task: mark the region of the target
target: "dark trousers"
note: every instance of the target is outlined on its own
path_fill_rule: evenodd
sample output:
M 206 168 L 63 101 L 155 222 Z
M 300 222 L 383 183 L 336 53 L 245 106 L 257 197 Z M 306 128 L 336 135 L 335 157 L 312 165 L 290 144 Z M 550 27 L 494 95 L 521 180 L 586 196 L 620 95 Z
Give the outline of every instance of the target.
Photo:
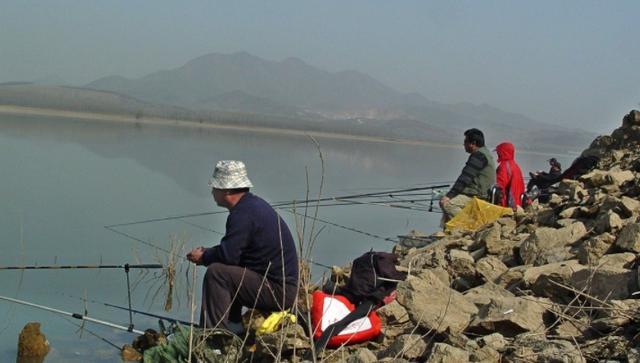
M 241 322 L 241 310 L 243 306 L 267 311 L 279 311 L 293 307 L 297 292 L 297 286 L 280 282 L 270 281 L 262 275 L 243 267 L 214 263 L 208 266 L 204 277 L 200 321 L 200 327 L 228 329 L 227 321 Z

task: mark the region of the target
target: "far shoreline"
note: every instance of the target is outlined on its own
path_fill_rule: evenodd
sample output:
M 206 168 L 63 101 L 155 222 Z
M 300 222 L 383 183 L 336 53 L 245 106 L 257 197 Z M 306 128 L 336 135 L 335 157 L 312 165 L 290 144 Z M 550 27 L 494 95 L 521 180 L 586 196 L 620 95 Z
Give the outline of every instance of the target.
M 189 120 L 154 117 L 138 117 L 125 115 L 62 110 L 57 109 L 29 107 L 9 105 L 0 105 L 0 114 L 42 116 L 61 118 L 70 118 L 89 121 L 109 122 L 134 125 L 164 126 L 177 127 L 218 129 L 293 136 L 308 136 L 322 138 L 368 142 L 447 148 L 460 148 L 460 144 L 446 143 L 441 143 L 429 141 L 359 135 L 352 135 L 337 133 L 269 127 L 233 125 L 232 124 L 204 123 Z M 549 156 L 558 154 L 553 153 L 525 150 L 519 150 L 520 153 Z M 568 152 L 566 156 L 572 156 Z

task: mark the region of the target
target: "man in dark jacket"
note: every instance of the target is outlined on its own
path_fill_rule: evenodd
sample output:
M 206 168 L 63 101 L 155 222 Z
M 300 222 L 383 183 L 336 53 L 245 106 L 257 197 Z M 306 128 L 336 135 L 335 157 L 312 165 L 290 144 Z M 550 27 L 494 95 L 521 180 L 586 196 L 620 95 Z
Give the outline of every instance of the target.
M 474 128 L 465 131 L 464 147 L 466 152 L 470 154 L 468 159 L 460 175 L 448 193 L 440 199 L 440 206 L 443 212 L 443 216 L 440 225 L 444 228 L 447 221 L 460 212 L 465 205 L 470 201 L 472 197 L 476 197 L 487 200 L 490 188 L 495 184 L 495 163 L 490 151 L 485 146 L 484 134 L 479 130 Z
M 287 225 L 267 202 L 249 192 L 252 185 L 247 175 L 245 165 L 240 161 L 219 161 L 216 166 L 209 184 L 212 188 L 213 197 L 217 205 L 228 209 L 229 213 L 226 223 L 226 232 L 219 245 L 209 248 L 199 247 L 191 251 L 187 256 L 190 261 L 199 265 L 208 266 L 204 277 L 200 323 L 201 327 L 229 329 L 238 333 L 241 329 L 241 310 L 243 306 L 268 311 L 278 311 L 290 308 L 293 304 L 297 295 L 298 275 L 298 261 L 294 240 Z

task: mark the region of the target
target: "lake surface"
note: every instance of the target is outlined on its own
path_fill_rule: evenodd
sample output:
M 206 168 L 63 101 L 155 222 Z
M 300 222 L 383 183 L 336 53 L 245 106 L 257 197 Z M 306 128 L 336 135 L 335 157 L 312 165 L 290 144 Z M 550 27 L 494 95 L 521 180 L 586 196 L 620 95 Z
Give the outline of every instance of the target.
M 147 244 L 169 248 L 173 239 L 184 241 L 186 250 L 199 245 L 210 246 L 218 243 L 227 215 L 214 205 L 207 182 L 216 160 L 236 159 L 245 161 L 254 185 L 253 192 L 271 202 L 304 199 L 307 190 L 315 198 L 323 175 L 318 150 L 309 138 L 240 131 L 135 125 L 56 118 L 0 115 L 0 165 L 3 175 L 0 185 L 1 266 L 151 263 L 166 262 L 167 255 Z M 324 160 L 323 196 L 336 196 L 432 184 L 455 179 L 467 157 L 462 148 L 423 146 L 317 138 Z M 127 305 L 126 277 L 123 270 L 72 270 L 0 271 L 0 294 L 80 314 L 86 309 L 90 316 L 124 325 L 128 325 L 128 313 L 103 306 L 101 302 Z M 318 218 L 378 236 L 374 237 L 318 222 L 314 231 L 321 230 L 315 243 L 313 260 L 325 264 L 344 264 L 370 249 L 390 251 L 394 243 L 385 240 L 415 229 L 427 232 L 436 231 L 440 217 L 438 213 L 365 205 L 320 208 Z M 29 321 L 39 321 L 52 347 L 46 362 L 119 362 L 119 352 L 113 347 L 57 315 L 27 307 L 0 301 L 0 361 L 15 361 L 19 330 Z M 134 308 L 188 320 L 190 311 L 186 292 L 190 285 L 185 279 L 187 262 L 178 261 L 177 295 L 172 312 L 163 312 L 164 291 L 155 292 L 162 285 L 161 276 L 132 270 L 130 277 L 137 283 L 132 297 Z M 149 243 L 145 244 L 103 228 L 108 225 L 210 211 L 221 213 L 192 218 L 140 224 L 117 228 L 121 232 Z M 133 335 L 86 322 L 85 328 L 119 346 L 132 341 Z M 516 157 L 524 170 L 546 169 L 548 155 L 527 154 Z M 157 328 L 156 320 L 133 315 L 137 329 Z M 294 233 L 302 225 L 288 212 L 280 211 Z M 82 295 L 101 303 L 83 303 Z M 565 167 L 572 160 L 567 157 L 559 157 Z M 323 269 L 315 268 L 315 276 L 321 276 Z

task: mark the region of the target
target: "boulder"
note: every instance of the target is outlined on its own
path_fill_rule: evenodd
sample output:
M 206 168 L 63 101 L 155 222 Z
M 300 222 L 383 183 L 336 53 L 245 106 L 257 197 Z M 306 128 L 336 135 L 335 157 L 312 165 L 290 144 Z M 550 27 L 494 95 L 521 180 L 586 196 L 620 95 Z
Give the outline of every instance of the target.
M 586 317 L 577 317 L 570 320 L 565 320 L 561 318 L 560 323 L 556 325 L 553 329 L 554 334 L 565 339 L 570 338 L 572 339 L 580 337 L 589 332 L 590 323 Z
M 626 214 L 620 214 L 624 217 L 627 218 L 634 214 L 639 212 L 640 210 L 640 201 L 634 199 L 627 196 L 623 196 L 621 200 L 622 205 L 621 210 Z
M 606 196 L 601 203 L 600 208 L 601 211 L 608 211 L 610 210 L 616 213 L 622 218 L 628 218 L 640 210 L 640 202 L 634 199 L 627 196 L 623 196 L 622 198 L 618 198 L 611 196 Z
M 632 181 L 635 179 L 633 172 L 628 170 L 617 170 L 619 171 L 610 170 L 607 175 L 607 180 L 610 182 L 608 183 L 620 186 L 627 182 Z
M 586 265 L 593 265 L 598 263 L 599 259 L 607 253 L 611 248 L 615 240 L 614 236 L 608 233 L 605 233 L 600 235 L 592 237 L 580 244 L 578 248 L 577 256 L 580 263 Z
M 496 222 L 501 226 L 500 228 L 501 236 L 503 237 L 508 236 L 514 232 L 517 226 L 516 220 L 513 219 L 515 218 L 509 217 L 502 217 L 496 220 Z M 520 213 L 520 214 L 524 214 L 524 213 L 523 209 Z M 518 213 L 515 214 L 518 215 Z
M 496 350 L 488 346 L 486 346 L 479 349 L 472 351 L 469 356 L 469 362 L 497 363 L 501 363 L 501 354 Z
M 270 354 L 270 352 L 276 352 L 281 348 L 283 353 L 287 353 L 296 350 L 302 350 L 311 349 L 310 344 L 304 329 L 300 324 L 288 324 L 279 331 L 270 334 L 260 335 L 256 336 L 256 352 L 263 354 Z
M 614 300 L 610 301 L 611 309 L 603 309 L 599 311 L 597 319 L 593 320 L 592 324 L 594 328 L 602 332 L 610 332 L 633 323 L 640 318 L 640 300 L 630 299 L 628 300 Z
M 607 171 L 595 169 L 590 172 L 579 177 L 578 180 L 583 182 L 587 185 L 591 187 L 599 187 L 610 183 L 610 181 L 607 177 L 608 175 Z
M 636 253 L 640 253 L 640 223 L 633 223 L 629 224 L 622 228 L 615 243 L 616 246 L 621 249 L 626 251 L 630 251 Z
M 632 110 L 632 111 L 623 117 L 623 121 L 622 126 L 623 128 L 627 128 L 633 126 L 640 126 L 640 111 L 636 110 Z
M 525 270 L 522 277 L 523 283 L 523 288 L 531 288 L 540 277 L 541 276 L 548 276 L 554 274 L 560 277 L 560 280 L 567 282 L 574 272 L 586 268 L 586 267 L 582 265 L 576 260 L 566 260 L 568 261 L 554 263 L 538 266 L 531 267 Z
M 482 258 L 476 262 L 475 268 L 478 274 L 486 281 L 494 282 L 498 277 L 508 270 L 508 267 L 499 259 L 493 256 L 488 256 Z
M 447 330 L 455 334 L 464 331 L 471 320 L 471 316 L 475 315 L 478 310 L 472 303 L 467 301 L 461 294 L 445 285 L 433 274 L 428 271 L 421 273 L 421 278 L 409 277 L 398 285 L 397 294 L 397 301 L 404 306 L 413 322 L 426 329 L 441 333 Z
M 538 212 L 536 216 L 536 223 L 542 226 L 548 226 L 550 227 L 556 224 L 557 216 L 553 208 L 547 208 Z
M 583 223 L 577 222 L 566 227 L 558 229 L 544 227 L 536 229 L 520 246 L 519 253 L 522 261 L 526 264 L 542 265 L 557 260 L 557 256 L 554 256 L 558 249 L 572 244 L 576 242 L 586 235 L 587 231 Z
M 507 290 L 491 282 L 488 282 L 480 286 L 468 290 L 464 293 L 464 297 L 479 308 L 490 303 L 494 299 L 504 297 L 510 298 L 515 296 L 514 294 Z
M 531 265 L 525 265 L 521 266 L 517 266 L 511 268 L 501 275 L 498 278 L 495 282 L 498 285 L 506 289 L 512 290 L 513 288 L 517 287 L 521 284 L 524 273 Z
M 349 356 L 346 360 L 347 363 L 374 363 L 378 361 L 378 359 L 374 353 L 370 350 L 366 348 L 359 348 Z
M 376 311 L 378 315 L 381 319 L 385 327 L 392 325 L 403 324 L 409 322 L 409 316 L 405 308 L 396 301 L 395 300 L 390 303 L 383 306 Z
M 581 349 L 583 354 L 590 357 L 593 361 L 600 362 L 615 360 L 618 361 L 626 361 L 626 354 L 629 349 L 629 340 L 623 336 L 606 336 L 598 339 L 588 341 L 581 345 Z
M 547 340 L 544 336 L 536 335 L 528 335 L 524 334 L 514 341 L 512 349 L 504 357 L 504 362 L 552 362 L 575 363 L 587 363 L 580 350 L 569 341 L 559 340 Z
M 469 353 L 464 350 L 454 347 L 444 343 L 435 343 L 428 358 L 427 363 L 454 363 L 465 362 L 469 361 Z
M 508 337 L 513 337 L 524 332 L 542 332 L 545 328 L 543 316 L 546 310 L 544 306 L 539 302 L 517 297 L 498 297 L 491 299 L 490 303 L 481 307 L 478 313 L 471 322 L 467 331 L 480 334 L 496 332 Z
M 622 253 L 610 254 L 602 256 L 599 261 L 598 266 L 608 266 L 620 268 L 629 268 L 632 262 L 636 260 L 636 254 L 628 252 Z
M 625 299 L 629 297 L 631 293 L 637 290 L 637 276 L 635 271 L 620 267 L 608 265 L 602 265 L 592 269 L 589 268 L 575 272 L 570 279 L 570 284 L 575 288 L 601 300 L 610 299 Z
M 493 333 L 482 337 L 478 339 L 479 346 L 483 347 L 488 346 L 498 351 L 502 351 L 506 347 L 508 343 L 502 334 L 498 333 Z
M 407 334 L 397 337 L 388 348 L 381 353 L 381 356 L 388 357 L 401 357 L 410 360 L 417 360 L 424 356 L 427 350 L 427 344 L 421 335 L 417 334 Z
M 611 210 L 605 212 L 600 214 L 597 218 L 595 224 L 595 229 L 596 233 L 601 234 L 607 232 L 614 232 L 618 230 L 623 227 L 623 222 L 619 215 Z

